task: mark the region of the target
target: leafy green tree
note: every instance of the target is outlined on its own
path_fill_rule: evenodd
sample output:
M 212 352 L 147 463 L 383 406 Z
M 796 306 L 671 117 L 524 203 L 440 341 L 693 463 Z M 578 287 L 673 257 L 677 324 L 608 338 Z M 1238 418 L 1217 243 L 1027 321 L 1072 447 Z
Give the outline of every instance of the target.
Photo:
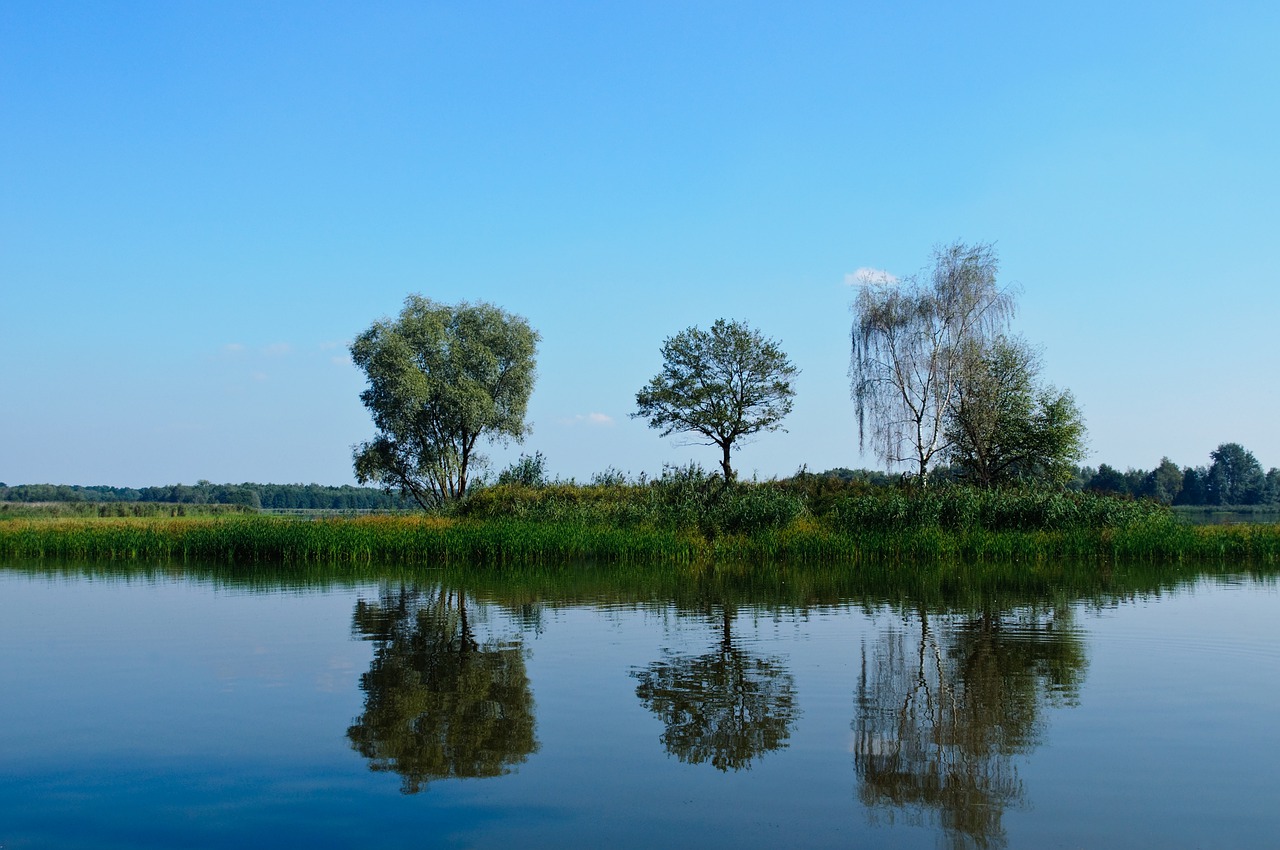
M 1188 466 L 1183 469 L 1182 487 L 1174 501 L 1175 505 L 1201 505 L 1206 504 L 1207 495 L 1206 490 L 1207 469 L 1203 467 L 1192 467 Z
M 1274 505 L 1280 505 L 1280 468 L 1273 468 L 1268 471 L 1266 478 L 1266 503 Z
M 1148 474 L 1146 489 L 1146 495 L 1163 504 L 1173 504 L 1183 489 L 1183 472 L 1167 457 L 1162 457 L 1160 464 Z
M 730 453 L 736 443 L 757 433 L 781 430 L 781 422 L 792 409 L 793 382 L 798 372 L 776 341 L 767 338 L 743 322 L 717 320 L 709 332 L 693 326 L 667 339 L 662 346 L 663 368 L 636 396 L 638 411 L 630 416 L 647 419 L 649 426 L 660 429 L 663 437 L 679 432 L 699 435 L 706 439 L 694 441 L 722 448 L 721 468 L 726 482 L 734 479 Z
M 1000 336 L 984 346 L 974 341 L 967 346 L 945 432 L 953 473 L 960 479 L 985 487 L 1017 482 L 1048 483 L 1064 487 L 1072 478 L 1076 462 L 1083 458 L 1085 429 L 1082 417 L 1070 392 L 1035 385 L 1040 368 L 1039 357 L 1023 341 Z
M 389 490 L 395 488 L 427 509 L 464 496 L 473 470 L 485 462 L 476 450 L 481 439 L 519 442 L 526 433 L 525 416 L 535 377 L 535 356 L 539 335 L 523 318 L 486 303 L 445 305 L 411 294 L 398 318 L 378 321 L 356 339 L 350 348 L 354 363 L 367 375 L 369 385 L 360 398 L 372 415 L 378 433 L 372 441 L 357 445 L 354 455 L 355 472 L 360 483 L 375 482 Z
M 1206 483 L 1207 503 L 1218 505 L 1254 505 L 1262 501 L 1266 491 L 1266 479 L 1260 464 L 1255 456 L 1238 443 L 1223 443 L 1210 454 L 1211 462 Z
M 947 454 L 946 426 L 956 400 L 967 349 L 974 345 L 981 347 L 1006 327 L 1015 307 L 1013 292 L 996 284 L 998 261 L 992 245 L 956 243 L 934 251 L 934 265 L 926 280 L 915 277 L 863 285 L 855 301 L 850 368 L 851 390 L 856 407 L 860 448 L 865 447 L 867 436 L 888 467 L 910 462 L 921 481 L 926 480 L 932 464 Z
M 1097 471 L 1086 487 L 1086 489 L 1097 492 L 1119 495 L 1130 495 L 1129 484 L 1125 474 L 1105 463 L 1099 466 Z

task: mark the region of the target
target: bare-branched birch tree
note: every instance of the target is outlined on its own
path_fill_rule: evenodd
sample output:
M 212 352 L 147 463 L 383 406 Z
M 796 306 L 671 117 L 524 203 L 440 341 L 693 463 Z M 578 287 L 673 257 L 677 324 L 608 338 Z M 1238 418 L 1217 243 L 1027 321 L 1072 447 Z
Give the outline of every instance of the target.
M 946 455 L 948 417 L 956 400 L 967 346 L 982 345 L 1006 328 L 1015 308 L 1014 292 L 997 284 L 998 259 L 991 244 L 966 245 L 959 242 L 935 249 L 933 267 L 926 275 L 896 280 L 886 277 L 864 283 L 855 301 L 850 368 L 851 393 L 856 406 L 860 449 L 869 442 L 888 467 L 910 463 L 923 484 L 934 461 Z

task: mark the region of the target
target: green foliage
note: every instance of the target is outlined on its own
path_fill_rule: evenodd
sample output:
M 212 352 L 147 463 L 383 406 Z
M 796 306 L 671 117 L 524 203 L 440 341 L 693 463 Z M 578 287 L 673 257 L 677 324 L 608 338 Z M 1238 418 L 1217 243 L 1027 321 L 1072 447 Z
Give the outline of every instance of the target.
M 1149 475 L 1146 481 L 1146 486 L 1149 496 L 1162 504 L 1169 505 L 1173 504 L 1183 489 L 1183 472 L 1167 457 L 1162 457 L 1161 462 Z
M 835 531 L 885 530 L 1003 531 L 1029 531 L 1054 532 L 1166 526 L 1175 522 L 1171 514 L 1156 504 L 1114 498 L 1086 493 L 999 490 L 987 491 L 964 487 L 939 487 L 912 491 L 882 491 L 843 498 L 833 504 L 823 519 Z
M 459 517 L 490 520 L 506 518 L 552 523 L 603 524 L 622 529 L 647 529 L 671 531 L 694 530 L 707 537 L 729 534 L 751 534 L 766 529 L 783 528 L 804 511 L 803 499 L 783 485 L 770 482 L 749 484 L 733 482 L 726 486 L 722 478 L 710 475 L 697 464 L 681 467 L 667 467 L 661 477 L 643 485 L 601 484 L 585 486 L 557 484 L 536 488 L 515 484 L 505 484 L 473 492 L 454 512 Z
M 1267 490 L 1267 482 L 1261 466 L 1254 454 L 1237 443 L 1225 443 L 1218 446 L 1210 455 L 1212 463 L 1209 469 L 1205 486 L 1207 503 L 1217 505 L 1254 505 L 1263 501 Z
M 360 396 L 373 418 L 378 435 L 355 449 L 354 464 L 358 480 L 398 489 L 427 509 L 465 496 L 472 471 L 484 461 L 475 451 L 479 440 L 522 440 L 526 430 L 524 419 L 535 376 L 535 355 L 539 336 L 525 320 L 488 303 L 445 305 L 411 294 L 397 320 L 382 319 L 359 336 L 350 348 L 354 363 L 367 375 L 369 386 Z
M 240 515 L 256 512 L 251 507 L 241 504 L 172 503 L 152 502 L 94 502 L 72 501 L 68 502 L 25 503 L 0 503 L 0 520 L 27 518 L 112 518 L 135 517 L 196 517 Z
M 1082 469 L 1085 490 L 1148 499 L 1178 506 L 1253 506 L 1280 503 L 1280 470 L 1273 470 L 1264 476 L 1261 465 L 1253 454 L 1238 443 L 1223 443 L 1210 453 L 1211 465 L 1180 468 L 1165 456 L 1154 470 L 1128 469 L 1123 472 L 1102 463 L 1096 470 Z
M 609 466 L 605 470 L 598 472 L 592 474 L 590 481 L 591 486 L 600 487 L 620 487 L 626 485 L 628 480 L 627 474 L 615 467 Z
M 545 457 L 541 451 L 536 451 L 533 456 L 521 454 L 518 459 L 500 473 L 497 479 L 497 485 L 517 485 L 534 488 L 547 486 L 549 482 L 546 470 L 546 462 Z
M 731 450 L 736 442 L 757 433 L 781 430 L 781 421 L 792 410 L 793 382 L 799 372 L 776 343 L 744 323 L 719 319 L 708 332 L 693 326 L 667 339 L 662 346 L 663 368 L 636 396 L 637 411 L 631 417 L 647 419 L 650 426 L 661 430 L 662 437 L 681 432 L 699 435 L 722 449 L 721 466 L 725 481 L 732 481 Z
M 1063 486 L 1070 480 L 1076 462 L 1083 458 L 1085 428 L 1081 414 L 1070 392 L 1035 386 L 1040 367 L 1037 355 L 1022 341 L 1001 336 L 985 344 L 971 342 L 965 349 L 955 400 L 946 417 L 946 435 L 953 470 L 959 479 L 985 487 L 1016 483 L 1040 483 Z
M 825 565 L 908 567 L 913 571 L 930 564 L 1022 564 L 1021 569 L 1038 569 L 1063 559 L 1092 563 L 1179 562 L 1273 565 L 1280 563 L 1280 525 L 1193 526 L 1174 522 L 1160 510 L 1144 522 L 1140 509 L 1100 504 L 1073 507 L 1060 502 L 1036 506 L 927 503 L 918 507 L 889 498 L 883 503 L 846 504 L 824 519 L 797 518 L 783 527 L 705 537 L 695 529 L 666 530 L 641 525 L 625 529 L 602 523 L 511 518 L 461 521 L 416 516 L 313 520 L 264 517 L 163 519 L 13 520 L 0 523 L 0 557 L 137 561 L 219 562 L 249 569 L 261 564 L 419 565 L 473 570 L 487 567 L 517 568 L 590 562 L 629 564 L 646 571 L 661 565 L 767 564 L 811 567 Z M 977 515 L 977 524 L 962 525 L 963 518 Z M 1035 529 L 1037 517 L 1049 527 Z

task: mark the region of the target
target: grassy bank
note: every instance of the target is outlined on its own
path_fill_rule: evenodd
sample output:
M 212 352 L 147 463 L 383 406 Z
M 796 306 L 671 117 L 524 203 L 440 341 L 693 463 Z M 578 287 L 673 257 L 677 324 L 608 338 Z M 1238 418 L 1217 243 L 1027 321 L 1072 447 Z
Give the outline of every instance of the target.
M 1212 562 L 1270 565 L 1280 562 L 1280 526 L 1190 526 L 1156 519 L 1125 525 L 1034 530 L 930 526 L 842 527 L 799 515 L 781 527 L 708 535 L 696 528 L 617 527 L 602 523 L 521 518 L 485 519 L 407 516 L 312 520 L 251 516 L 191 518 L 16 519 L 0 524 L 0 556 L 11 558 L 67 558 L 101 560 L 159 559 L 232 563 L 460 565 L 542 565 L 584 561 L 623 564 L 783 563 L 798 565 L 922 565 L 943 563 L 1036 565 L 1059 561 L 1110 563 L 1135 561 Z

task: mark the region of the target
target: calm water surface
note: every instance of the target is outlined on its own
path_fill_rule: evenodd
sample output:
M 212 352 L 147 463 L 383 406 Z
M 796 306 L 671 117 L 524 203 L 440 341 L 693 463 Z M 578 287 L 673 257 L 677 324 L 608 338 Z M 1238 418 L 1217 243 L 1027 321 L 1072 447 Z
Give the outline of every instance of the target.
M 259 575 L 247 581 L 204 573 L 0 567 L 0 848 L 277 847 L 849 847 L 1276 847 L 1280 826 L 1280 600 L 1272 577 L 1205 576 L 1026 597 L 996 592 L 954 599 L 737 580 L 674 591 L 630 581 L 463 580 L 430 573 L 367 583 Z

